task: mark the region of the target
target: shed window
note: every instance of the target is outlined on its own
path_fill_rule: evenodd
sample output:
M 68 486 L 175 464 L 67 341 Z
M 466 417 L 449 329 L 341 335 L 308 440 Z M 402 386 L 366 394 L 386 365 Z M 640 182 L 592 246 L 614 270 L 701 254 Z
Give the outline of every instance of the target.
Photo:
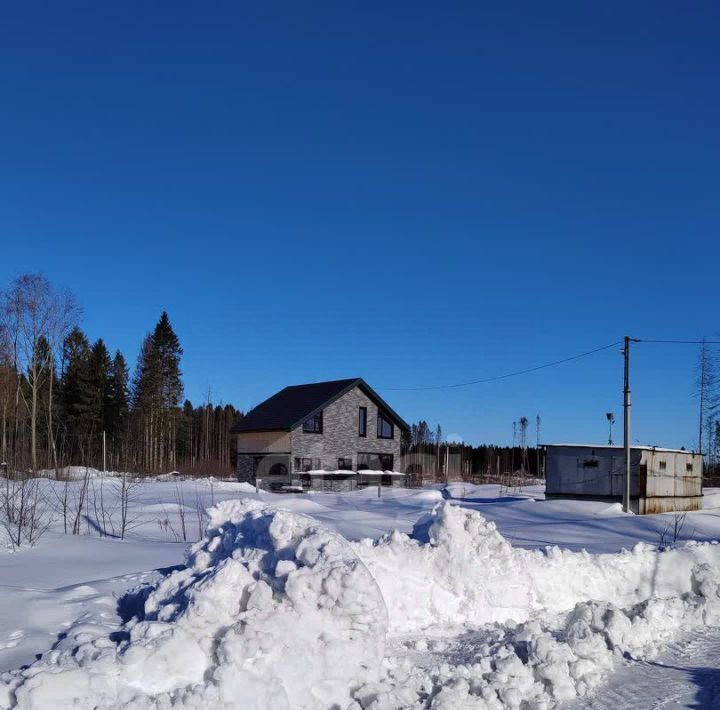
M 598 468 L 599 466 L 599 461 L 598 459 L 594 459 L 588 458 L 590 459 L 585 459 L 583 462 L 583 467 L 586 468 Z
M 662 460 L 658 462 L 658 467 L 660 471 L 666 471 L 667 465 L 666 466 L 666 461 L 662 461 Z
M 686 473 L 693 473 L 693 464 L 691 461 L 690 463 L 686 463 Z
M 306 420 L 303 424 L 303 432 L 308 433 L 322 433 L 323 427 L 322 412 L 319 412 Z
M 394 439 L 394 425 L 382 412 L 378 411 L 377 424 L 377 438 L 390 439 Z

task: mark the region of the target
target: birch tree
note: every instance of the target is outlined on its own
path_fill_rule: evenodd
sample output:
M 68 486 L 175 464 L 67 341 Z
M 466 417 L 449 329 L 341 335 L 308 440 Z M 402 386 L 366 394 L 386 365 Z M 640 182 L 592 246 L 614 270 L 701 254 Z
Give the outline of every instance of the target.
M 30 458 L 32 471 L 36 471 L 38 467 L 38 423 L 40 415 L 40 396 L 43 386 L 49 386 L 47 418 L 49 430 L 53 432 L 54 424 L 52 413 L 54 369 L 55 356 L 65 337 L 80 314 L 75 299 L 69 292 L 56 290 L 45 276 L 37 274 L 23 274 L 13 281 L 7 291 L 3 293 L 1 310 L 4 326 L 13 345 L 14 369 L 17 375 L 17 395 L 22 395 L 21 380 L 22 372 L 27 374 L 29 394 L 30 438 Z M 41 357 L 43 339 L 48 345 L 51 357 Z M 50 440 L 55 441 L 51 433 Z M 52 442 L 50 448 L 55 449 Z

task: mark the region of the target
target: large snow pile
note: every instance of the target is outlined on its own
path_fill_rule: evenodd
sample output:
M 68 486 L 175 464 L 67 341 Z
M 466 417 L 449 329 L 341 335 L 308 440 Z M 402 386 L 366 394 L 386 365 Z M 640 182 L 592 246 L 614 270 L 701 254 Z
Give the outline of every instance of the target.
M 646 657 L 656 654 L 664 643 L 682 630 L 720 623 L 720 546 L 716 544 L 690 544 L 661 552 L 645 544 L 617 554 L 595 555 L 551 548 L 539 552 L 513 548 L 481 514 L 444 503 L 428 518 L 420 522 L 410 536 L 396 532 L 377 541 L 364 540 L 355 547 L 379 583 L 388 607 L 390 630 L 400 640 L 386 661 L 386 676 L 381 683 L 368 684 L 354 695 L 366 709 L 384 710 L 399 707 L 458 708 L 547 708 L 560 701 L 592 693 L 617 659 L 627 655 Z
M 376 541 L 366 539 L 353 545 L 380 585 L 388 608 L 391 631 L 403 633 L 415 632 L 439 626 L 473 625 L 506 621 L 521 622 L 540 614 L 555 614 L 572 609 L 576 603 L 590 599 L 609 602 L 621 607 L 629 607 L 651 598 L 668 598 L 693 592 L 693 571 L 699 566 L 720 564 L 720 546 L 715 544 L 689 544 L 660 552 L 653 546 L 639 543 L 631 550 L 613 554 L 594 554 L 551 547 L 541 550 L 516 549 L 498 532 L 494 523 L 487 521 L 477 512 L 445 503 L 417 523 L 411 535 L 395 532 Z
M 193 548 L 186 568 L 169 574 L 147 597 L 142 617 L 125 625 L 127 639 L 118 644 L 107 638 L 98 638 L 67 650 L 49 652 L 44 659 L 9 680 L 0 706 L 28 708 L 224 708 L 317 708 L 344 707 L 351 701 L 350 693 L 362 683 L 378 678 L 386 634 L 387 616 L 382 596 L 374 580 L 345 540 L 307 516 L 270 510 L 253 501 L 227 501 L 212 509 L 207 538 Z
M 411 536 L 399 533 L 351 544 L 306 515 L 271 509 L 248 500 L 224 502 L 210 511 L 209 535 L 192 549 L 186 568 L 168 575 L 147 595 L 141 613 L 116 633 L 64 644 L 24 671 L 10 675 L 0 693 L 0 707 L 43 708 L 277 708 L 379 710 L 394 708 L 547 708 L 564 699 L 593 692 L 617 660 L 627 654 L 647 657 L 676 632 L 720 621 L 720 545 L 690 544 L 661 552 L 647 545 L 610 556 L 560 550 L 530 551 L 514 548 L 479 513 L 444 503 L 417 524 Z

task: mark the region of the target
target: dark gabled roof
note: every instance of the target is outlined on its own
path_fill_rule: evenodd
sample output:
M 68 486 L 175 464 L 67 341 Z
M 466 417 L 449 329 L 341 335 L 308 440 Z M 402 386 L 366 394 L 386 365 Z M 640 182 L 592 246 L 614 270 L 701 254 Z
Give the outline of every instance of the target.
M 323 409 L 356 386 L 360 387 L 366 395 L 385 411 L 401 429 L 409 429 L 407 425 L 361 377 L 340 380 L 291 386 L 285 388 L 258 405 L 245 415 L 232 431 L 237 432 L 272 431 L 289 431 L 297 426 L 310 416 Z

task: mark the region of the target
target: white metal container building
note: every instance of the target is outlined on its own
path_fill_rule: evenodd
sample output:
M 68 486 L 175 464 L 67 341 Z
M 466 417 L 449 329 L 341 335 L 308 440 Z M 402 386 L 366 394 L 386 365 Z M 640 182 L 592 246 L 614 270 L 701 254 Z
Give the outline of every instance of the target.
M 672 449 L 644 446 L 633 446 L 630 451 L 631 464 L 630 503 L 631 511 L 641 514 L 696 510 L 702 509 L 702 455 L 682 449 Z M 622 446 L 561 444 L 546 446 L 546 498 L 579 498 L 618 501 L 622 501 L 624 482 L 624 451 Z

